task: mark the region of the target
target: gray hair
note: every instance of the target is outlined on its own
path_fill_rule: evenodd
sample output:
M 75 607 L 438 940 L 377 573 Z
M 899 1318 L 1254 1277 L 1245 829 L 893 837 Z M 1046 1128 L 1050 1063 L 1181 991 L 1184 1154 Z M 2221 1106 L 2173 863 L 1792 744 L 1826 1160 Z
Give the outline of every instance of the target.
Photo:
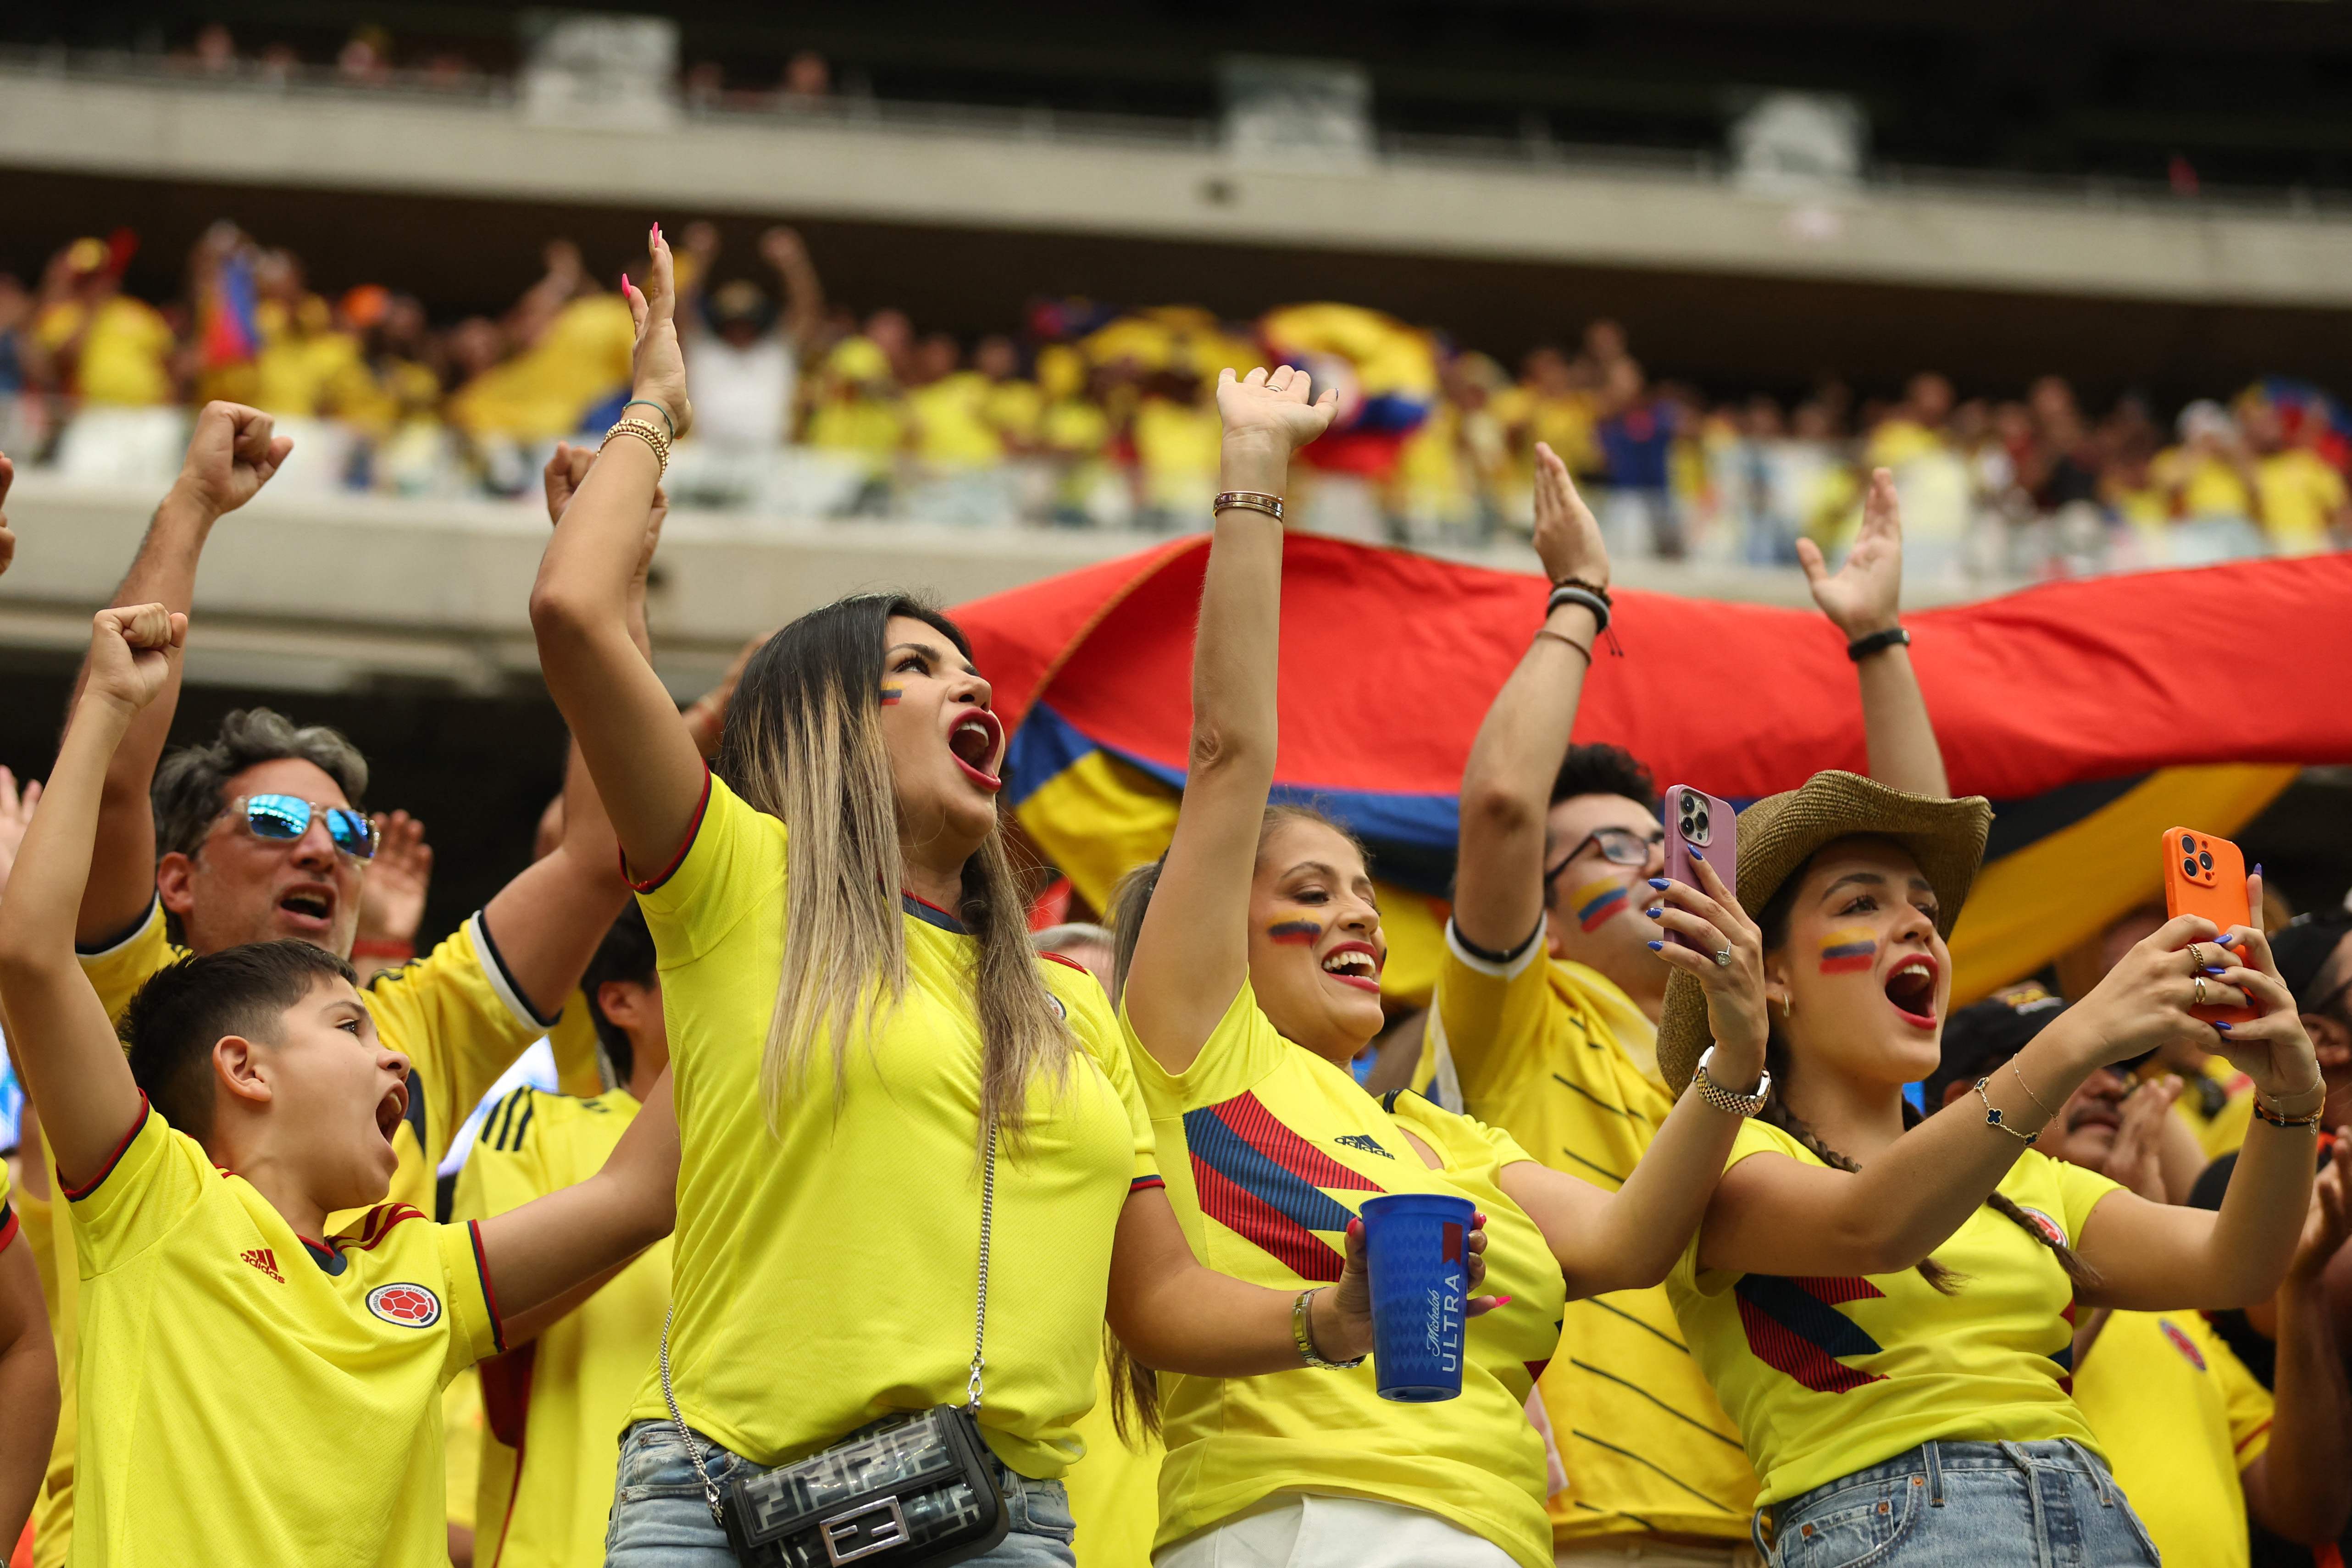
M 224 794 L 229 779 L 255 764 L 295 758 L 312 763 L 333 779 L 352 805 L 360 804 L 369 779 L 368 763 L 356 747 L 338 730 L 323 726 L 299 727 L 274 710 L 260 707 L 233 711 L 225 716 L 212 743 L 181 747 L 164 757 L 156 771 L 151 790 L 158 853 L 194 854 L 227 803 Z

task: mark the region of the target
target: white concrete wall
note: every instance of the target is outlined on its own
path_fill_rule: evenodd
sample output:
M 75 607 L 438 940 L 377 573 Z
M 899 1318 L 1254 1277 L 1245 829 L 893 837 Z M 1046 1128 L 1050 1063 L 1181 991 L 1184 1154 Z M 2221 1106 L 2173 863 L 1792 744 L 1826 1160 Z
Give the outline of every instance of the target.
M 669 129 L 608 131 L 530 124 L 510 103 L 48 75 L 20 64 L 0 67 L 0 165 L 119 175 L 611 204 L 656 212 L 714 211 L 1280 244 L 1284 246 L 2200 301 L 2315 306 L 2352 305 L 2352 220 L 2201 204 L 2092 203 L 2078 196 L 1874 188 L 1843 198 L 1796 202 L 1748 195 L 1702 175 L 1602 170 L 1585 166 L 1393 158 L 1360 168 L 1295 172 L 1242 166 L 1208 144 L 1026 134 L 1008 117 L 927 126 L 837 117 L 692 119 Z

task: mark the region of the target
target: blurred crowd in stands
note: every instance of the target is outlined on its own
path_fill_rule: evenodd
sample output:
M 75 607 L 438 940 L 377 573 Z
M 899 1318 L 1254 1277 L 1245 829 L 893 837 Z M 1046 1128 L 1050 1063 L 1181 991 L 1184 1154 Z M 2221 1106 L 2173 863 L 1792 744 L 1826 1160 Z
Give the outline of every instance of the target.
M 683 237 L 681 279 L 698 422 L 667 479 L 674 502 L 770 517 L 889 517 L 942 523 L 1181 529 L 1205 526 L 1218 461 L 1215 371 L 1286 360 L 1340 390 L 1340 420 L 1307 455 L 1316 473 L 1302 508 L 1311 528 L 1428 548 L 1473 548 L 1528 522 L 1535 442 L 1548 442 L 1601 497 L 1612 553 L 1760 566 L 1791 563 L 1801 536 L 1835 547 L 1858 520 L 1862 476 L 1890 466 L 1903 495 L 1912 575 L 1958 580 L 2045 577 L 2352 546 L 2345 473 L 2352 423 L 2320 388 L 2273 378 L 2168 413 L 2129 395 L 2095 414 L 2053 374 L 2016 398 L 1961 397 L 1941 374 L 1919 373 L 1895 401 L 1860 397 L 1829 379 L 1790 407 L 1769 396 L 1711 402 L 1692 385 L 1649 377 L 1616 323 L 1593 320 L 1572 347 L 1537 347 L 1512 371 L 1433 330 L 1344 303 L 1287 306 L 1239 324 L 1194 308 L 1040 301 L 1010 331 L 964 342 L 887 308 L 862 315 L 829 298 L 805 246 L 790 229 L 768 229 L 747 257 L 724 252 L 716 227 L 698 223 Z M 150 303 L 121 287 L 135 236 L 79 238 L 58 251 L 33 287 L 0 275 L 0 447 L 80 481 L 150 484 L 175 470 L 192 406 L 221 397 L 267 408 L 298 441 L 283 489 L 442 497 L 525 495 L 555 441 L 607 425 L 625 396 L 632 330 L 624 299 L 566 241 L 547 246 L 545 273 L 502 314 L 436 324 L 420 300 L 386 284 L 314 291 L 299 257 L 221 222 L 194 246 L 177 298 Z

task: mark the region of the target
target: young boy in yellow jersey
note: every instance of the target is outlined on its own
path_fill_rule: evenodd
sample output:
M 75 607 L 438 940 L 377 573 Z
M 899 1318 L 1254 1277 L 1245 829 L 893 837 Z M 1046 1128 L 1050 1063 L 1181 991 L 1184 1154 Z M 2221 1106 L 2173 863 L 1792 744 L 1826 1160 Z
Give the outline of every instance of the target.
M 109 763 L 97 840 L 79 910 L 68 913 L 83 966 L 109 1016 L 118 1019 L 144 981 L 186 953 L 208 954 L 242 943 L 291 937 L 350 957 L 364 936 L 372 832 L 355 810 L 367 784 L 367 762 L 343 736 L 258 709 L 230 716 L 211 741 L 163 756 L 181 677 L 180 652 L 173 648 L 158 698 L 137 716 Z M 390 1197 L 429 1215 L 436 1210 L 435 1171 L 466 1117 L 506 1069 L 548 1029 L 626 895 L 609 825 L 581 768 L 568 769 L 562 837 L 556 850 L 525 868 L 432 952 L 366 987 L 373 1023 L 410 1064 L 405 1116 L 393 1141 L 400 1158 Z M 217 402 L 200 411 L 180 476 L 159 507 L 116 600 L 119 606 L 158 601 L 176 613 L 190 610 L 200 558 L 213 525 L 264 488 L 292 448 L 262 412 Z M 36 1568 L 61 1568 L 70 1538 L 76 1427 L 61 1423 L 42 1500 Z M 51 1210 L 49 1284 L 68 1309 L 79 1288 L 73 1204 L 58 1201 Z M 60 1344 L 61 1378 L 75 1383 L 70 1334 Z
M 2250 1559 L 2249 1518 L 2284 1540 L 2316 1545 L 2335 1540 L 2352 1509 L 2352 1395 L 2320 1278 L 2347 1236 L 2346 1172 L 2333 1164 L 2315 1183 L 2311 1215 L 2275 1302 L 2277 1354 L 2276 1399 L 2201 1313 L 2095 1310 L 2078 1324 L 2072 1351 L 2072 1393 L 2125 1493 L 2166 1561 L 2210 1568 L 2244 1568 Z M 2168 1098 L 2161 1083 L 2137 1082 L 2121 1070 L 2101 1069 L 2063 1102 L 2035 1145 L 2055 1159 L 2097 1171 L 2155 1201 L 2166 1201 L 2159 1152 Z M 2037 985 L 2011 988 L 1954 1013 L 1945 1028 L 1941 1067 L 1927 1084 L 1931 1104 L 1968 1096 L 1973 1082 L 1997 1071 L 2064 1009 Z
M 0 1549 L 11 1548 L 25 1531 L 45 1470 L 58 1409 L 57 1364 L 40 1281 L 29 1244 L 10 1203 L 11 1188 L 6 1166 L 0 1163 L 0 1409 L 8 1413 L 0 1425 Z
M 670 1244 L 666 1239 L 646 1251 L 530 1342 L 515 1340 L 479 1366 L 485 1419 L 475 1506 L 475 1562 L 498 1568 L 590 1568 L 602 1563 L 621 1429 L 656 1349 L 670 1298 Z M 583 979 L 587 1009 L 612 1073 L 625 1087 L 579 1099 L 522 1086 L 495 1104 L 458 1178 L 451 1216 L 457 1220 L 487 1219 L 593 1176 L 610 1155 L 669 1062 L 653 938 L 634 904 L 615 922 Z
M 438 1563 L 445 1553 L 438 1394 L 451 1375 L 499 1346 L 508 1323 L 534 1333 L 544 1305 L 667 1234 L 677 1153 L 666 1089 L 598 1177 L 517 1214 L 464 1226 L 437 1226 L 407 1204 L 382 1202 L 400 1161 L 393 1141 L 407 1113 L 409 1061 L 380 1041 L 348 962 L 315 944 L 278 939 L 177 960 L 141 989 L 117 1034 L 73 954 L 70 916 L 85 893 L 108 762 L 136 715 L 161 692 L 185 620 L 155 604 L 100 612 L 86 674 L 40 812 L 26 833 L 0 915 L 0 1006 L 74 1219 L 81 1286 L 75 1561 L 135 1567 L 208 1557 L 259 1566 Z M 330 1216 L 358 1210 L 358 1221 L 331 1234 Z
M 1508 1133 L 1532 1155 L 1555 1168 L 1612 1189 L 1630 1175 L 1675 1102 L 1658 1074 L 1654 1032 L 1670 970 L 1649 947 L 1663 933 L 1645 912 L 1664 866 L 1657 783 L 1641 762 L 1614 747 L 1569 744 L 1588 661 L 1583 639 L 1550 627 L 1538 636 L 1491 706 L 1465 770 L 1455 901 L 1436 985 L 1429 1041 L 1414 1078 L 1443 1103 Z M 1560 1563 L 1752 1563 L 1748 1524 L 1758 1485 L 1738 1434 L 1689 1351 L 1663 1288 L 1612 1293 L 1569 1303 L 1560 1346 L 1538 1385 L 1567 1485 L 1549 1503 Z M 1875 475 L 1861 535 L 1834 576 L 1811 543 L 1800 549 L 1818 603 L 1855 651 L 1872 777 L 1916 794 L 1948 794 L 1926 709 L 1897 630 L 1902 528 L 1890 474 Z M 1559 454 L 1538 444 L 1538 506 L 1583 508 Z M 1605 560 L 1544 559 L 1548 577 L 1606 591 Z M 1558 601 L 1546 621 L 1571 622 L 1583 612 Z

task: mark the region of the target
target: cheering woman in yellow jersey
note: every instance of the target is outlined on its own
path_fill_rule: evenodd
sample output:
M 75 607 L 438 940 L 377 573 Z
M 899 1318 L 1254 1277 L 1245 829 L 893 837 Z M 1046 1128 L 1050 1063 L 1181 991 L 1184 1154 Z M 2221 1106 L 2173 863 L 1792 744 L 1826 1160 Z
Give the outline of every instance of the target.
M 1133 876 L 1119 899 L 1124 1010 L 1169 1188 L 1194 1249 L 1211 1267 L 1279 1288 L 1309 1305 L 1328 1294 L 1360 1228 L 1356 1207 L 1379 1194 L 1437 1193 L 1467 1199 L 1487 1217 L 1490 1309 L 1469 1324 L 1460 1397 L 1439 1404 L 1389 1404 L 1377 1395 L 1376 1367 L 1326 1366 L 1347 1358 L 1325 1347 L 1316 1367 L 1244 1383 L 1197 1375 L 1166 1378 L 1159 1565 L 1172 1568 L 1266 1563 L 1352 1568 L 1549 1568 L 1543 1446 L 1523 1411 L 1535 1378 L 1559 1344 L 1563 1290 L 1579 1296 L 1659 1282 L 1696 1224 L 1740 1119 L 1720 1107 L 1757 1090 L 1765 1039 L 1759 933 L 1710 869 L 1703 889 L 1663 883 L 1669 927 L 1702 940 L 1706 954 L 1669 946 L 1663 956 L 1703 982 L 1720 1047 L 1709 1064 L 1713 1105 L 1696 1087 L 1681 1099 L 1633 1176 L 1613 1196 L 1537 1163 L 1505 1134 L 1405 1093 L 1375 1100 L 1348 1070 L 1381 1027 L 1382 929 L 1361 848 L 1311 810 L 1268 804 L 1276 751 L 1282 527 L 1276 510 L 1293 450 L 1325 428 L 1332 401 L 1307 402 L 1307 376 L 1286 367 L 1220 378 L 1223 476 L 1195 650 L 1190 768 L 1173 841 L 1162 865 Z M 1600 535 L 1586 510 L 1549 508 L 1543 550 L 1605 580 Z
M 530 604 L 544 674 L 608 804 L 657 950 L 681 1135 L 671 1322 L 660 1362 L 635 1404 L 618 1469 L 607 1561 L 629 1568 L 896 1558 L 952 1546 L 1000 1492 L 1010 1533 L 968 1561 L 1027 1568 L 1070 1562 L 1071 1522 L 1059 1477 L 1080 1450 L 1072 1426 L 1091 1406 L 1103 1323 L 1151 1365 L 1239 1377 L 1301 1364 L 1291 1293 L 1215 1275 L 1193 1259 L 1156 1172 L 1152 1135 L 1113 1017 L 1091 975 L 1034 956 L 996 819 L 1003 732 L 961 634 L 942 616 L 904 600 L 860 596 L 802 616 L 750 661 L 732 702 L 716 779 L 624 625 L 623 598 L 673 431 L 688 427 L 668 251 L 656 230 L 646 290 L 628 294 L 638 322 L 632 405 L 555 530 Z M 1311 1315 L 1312 1343 L 1334 1356 L 1360 1354 L 1371 1338 L 1364 1278 L 1356 1268 Z M 932 1452 L 963 1456 L 945 1483 L 914 1461 Z
M 1924 1122 L 1906 1107 L 1903 1089 L 1936 1070 L 1952 983 L 1947 937 L 1977 868 L 1991 812 L 1983 800 L 1932 800 L 1832 771 L 1749 808 L 1738 820 L 1738 890 L 1759 908 L 1770 1000 L 1770 1101 L 1740 1132 L 1698 1233 L 1667 1283 L 1681 1327 L 1743 1437 L 1761 1480 L 1757 1542 L 1782 1568 L 1880 1563 L 1894 1568 L 2038 1568 L 2156 1563 L 2157 1557 L 2069 1396 L 2076 1308 L 2216 1309 L 2267 1299 L 2291 1260 L 2306 1212 L 2324 1089 L 2306 1036 L 2261 933 L 2181 916 L 2158 929 L 2004 1067 Z M 2258 1085 L 2254 1125 L 2220 1213 L 2148 1202 L 2085 1169 L 2050 1160 L 2027 1145 L 2089 1072 L 2184 1039 L 2221 1051 Z M 1668 1083 L 1686 1082 L 1710 1028 L 1700 993 L 1678 976 L 1670 982 L 1658 1045 Z M 2190 1015 L 2197 1004 L 2263 1009 L 2253 1021 L 2215 1027 Z

